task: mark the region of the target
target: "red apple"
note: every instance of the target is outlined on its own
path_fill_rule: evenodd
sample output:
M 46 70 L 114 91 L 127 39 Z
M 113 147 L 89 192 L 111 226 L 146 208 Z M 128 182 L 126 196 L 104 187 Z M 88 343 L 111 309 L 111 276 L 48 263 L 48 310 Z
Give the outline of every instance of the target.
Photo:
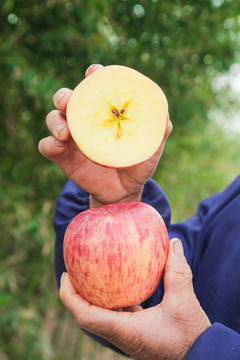
M 64 241 L 64 258 L 66 267 L 72 283 L 80 295 L 91 303 L 106 308 L 119 308 L 141 303 L 153 294 L 161 279 L 168 252 L 169 242 L 166 226 L 161 216 L 152 206 L 139 202 L 117 203 L 87 210 L 76 216 L 69 225 L 66 231 Z

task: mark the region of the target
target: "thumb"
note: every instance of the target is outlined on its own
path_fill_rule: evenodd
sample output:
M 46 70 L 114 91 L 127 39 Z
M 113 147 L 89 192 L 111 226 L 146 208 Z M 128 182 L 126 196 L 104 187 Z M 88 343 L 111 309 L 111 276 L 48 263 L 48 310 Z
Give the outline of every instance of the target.
M 180 240 L 175 238 L 170 241 L 169 248 L 169 252 L 164 272 L 164 286 L 166 295 L 173 295 L 177 294 L 182 297 L 188 296 L 193 293 L 192 275 L 192 271 L 185 258 L 182 243 Z

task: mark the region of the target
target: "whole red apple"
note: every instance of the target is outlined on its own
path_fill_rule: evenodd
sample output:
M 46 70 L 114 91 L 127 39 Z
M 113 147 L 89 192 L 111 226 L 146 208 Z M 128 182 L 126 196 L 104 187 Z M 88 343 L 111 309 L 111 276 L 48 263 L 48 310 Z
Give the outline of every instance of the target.
M 64 241 L 64 258 L 66 267 L 72 283 L 80 295 L 91 303 L 106 308 L 118 308 L 138 304 L 150 297 L 158 285 L 161 279 L 168 252 L 169 242 L 168 235 L 165 224 L 161 216 L 152 206 L 139 202 L 117 203 L 87 210 L 76 216 L 69 225 L 66 231 Z

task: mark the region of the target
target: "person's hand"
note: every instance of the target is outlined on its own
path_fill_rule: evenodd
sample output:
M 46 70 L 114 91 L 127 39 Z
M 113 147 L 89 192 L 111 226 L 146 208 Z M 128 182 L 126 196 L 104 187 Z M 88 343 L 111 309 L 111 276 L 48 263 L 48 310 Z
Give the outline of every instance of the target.
M 52 111 L 47 115 L 46 122 L 52 136 L 42 139 L 39 143 L 39 150 L 42 155 L 59 166 L 68 177 L 81 188 L 90 194 L 90 207 L 94 207 L 110 203 L 119 202 L 140 201 L 143 187 L 145 183 L 153 173 L 161 156 L 165 142 L 172 129 L 172 125 L 169 119 L 165 135 L 161 145 L 155 154 L 148 160 L 140 164 L 128 168 L 118 169 L 112 169 L 104 167 L 94 163 L 85 157 L 80 151 L 71 137 L 67 124 L 65 114 L 68 100 L 72 91 L 66 88 L 62 88 L 55 93 L 53 101 L 57 109 Z M 86 72 L 86 76 L 102 67 L 102 65 L 91 65 Z
M 144 310 L 138 305 L 116 311 L 101 308 L 90 304 L 79 295 L 71 284 L 68 274 L 64 273 L 61 280 L 60 297 L 63 303 L 74 317 L 78 326 L 103 338 L 109 341 L 134 359 L 143 360 L 182 360 L 192 345 L 199 336 L 211 326 L 210 322 L 200 305 L 194 293 L 192 282 L 192 272 L 184 256 L 181 241 L 177 239 L 170 240 L 169 254 L 166 263 L 164 275 L 164 285 L 165 291 L 163 299 L 159 305 Z

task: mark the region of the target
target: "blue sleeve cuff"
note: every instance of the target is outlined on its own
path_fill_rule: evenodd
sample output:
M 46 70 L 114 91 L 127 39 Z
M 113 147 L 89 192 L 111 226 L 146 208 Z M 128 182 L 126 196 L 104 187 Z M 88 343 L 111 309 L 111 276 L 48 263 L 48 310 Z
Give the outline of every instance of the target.
M 203 360 L 207 359 L 216 360 L 240 360 L 240 335 L 234 331 L 229 328 L 222 325 L 218 323 L 215 323 L 208 329 L 197 339 L 188 352 L 184 360 Z

